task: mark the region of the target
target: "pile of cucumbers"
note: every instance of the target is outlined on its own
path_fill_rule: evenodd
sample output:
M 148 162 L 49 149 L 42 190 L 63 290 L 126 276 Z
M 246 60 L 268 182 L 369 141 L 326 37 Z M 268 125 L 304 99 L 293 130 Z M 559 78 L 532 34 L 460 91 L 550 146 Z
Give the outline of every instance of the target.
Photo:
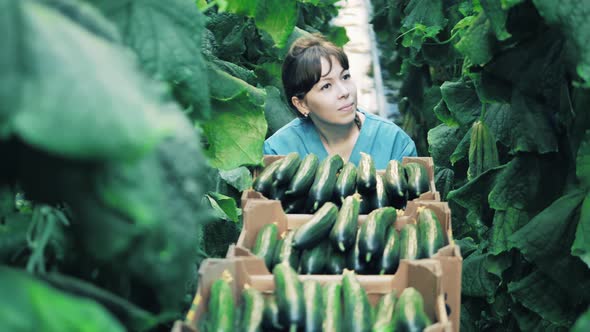
M 422 164 L 414 162 L 403 165 L 396 160 L 391 160 L 388 164 L 384 175 L 377 173 L 371 156 L 361 152 L 361 158 L 358 167 L 349 162 L 345 164 L 339 154 L 332 155 L 320 162 L 315 154 L 309 154 L 302 160 L 298 153 L 293 152 L 265 167 L 255 179 L 253 183 L 253 189 L 272 199 L 280 200 L 286 213 L 313 213 L 327 202 L 333 202 L 339 206 L 344 198 L 357 192 L 362 196 L 360 214 L 366 214 L 374 209 L 390 206 L 400 209 L 405 207 L 407 201 L 413 199 L 430 190 L 430 181 L 427 168 Z
M 367 217 L 366 221 L 359 226 L 358 221 L 360 197 L 357 193 L 345 198 L 340 209 L 333 202 L 327 202 L 301 227 L 278 234 L 278 227 L 276 223 L 265 224 L 258 232 L 255 243 L 251 250 L 253 254 L 263 258 L 269 270 L 282 262 L 286 262 L 301 274 L 341 274 L 345 269 L 352 270 L 359 274 L 392 274 L 396 272 L 401 259 L 411 259 L 429 258 L 444 246 L 444 234 L 437 216 L 431 209 L 419 207 L 416 223 L 405 224 L 399 233 L 395 226 L 397 211 L 392 207 L 384 207 L 373 210 Z
M 346 271 L 341 281 L 322 285 L 318 282 L 310 280 L 300 281 L 296 272 L 287 264 L 278 264 L 273 271 L 275 289 L 273 294 L 265 294 L 246 285 L 242 291 L 239 306 L 236 306 L 229 280 L 222 277 L 213 283 L 210 292 L 207 312 L 199 322 L 200 331 L 241 331 L 245 332 L 266 331 L 338 331 L 421 331 L 432 323 L 425 312 L 422 295 L 414 288 L 406 288 L 398 295 L 395 290 L 382 296 L 376 307 L 371 306 L 366 292 L 357 279 L 354 272 Z

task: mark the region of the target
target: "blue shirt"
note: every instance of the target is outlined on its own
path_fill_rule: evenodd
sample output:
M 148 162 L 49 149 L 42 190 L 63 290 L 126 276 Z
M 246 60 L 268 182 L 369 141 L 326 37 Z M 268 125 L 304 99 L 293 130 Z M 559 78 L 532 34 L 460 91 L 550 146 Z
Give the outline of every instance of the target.
M 392 122 L 376 115 L 359 110 L 366 116 L 359 135 L 348 161 L 358 166 L 360 159 L 360 151 L 369 154 L 373 159 L 376 169 L 385 169 L 389 161 L 394 159 L 400 161 L 405 156 L 417 156 L 415 143 L 402 129 Z M 264 155 L 285 155 L 292 152 L 298 152 L 302 158 L 311 153 L 316 154 L 320 161 L 329 156 L 312 121 L 298 118 L 293 120 L 276 132 L 264 142 Z

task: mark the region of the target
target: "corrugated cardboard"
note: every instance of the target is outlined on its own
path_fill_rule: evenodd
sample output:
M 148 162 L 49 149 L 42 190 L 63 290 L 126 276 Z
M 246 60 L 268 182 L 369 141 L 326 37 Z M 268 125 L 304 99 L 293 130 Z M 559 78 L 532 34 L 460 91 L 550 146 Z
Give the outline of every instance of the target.
M 440 262 L 443 271 L 442 284 L 443 289 L 446 294 L 446 302 L 450 309 L 450 318 L 456 332 L 460 326 L 461 280 L 462 259 L 459 247 L 454 244 L 452 235 L 451 212 L 446 202 L 426 201 L 410 201 L 403 213 L 400 209 L 395 224 L 396 229 L 400 230 L 406 223 L 415 223 L 419 207 L 427 207 L 435 212 L 441 224 L 445 237 L 445 245 L 431 258 Z M 279 201 L 273 200 L 253 200 L 243 210 L 243 228 L 235 246 L 229 248 L 227 257 L 246 256 L 254 256 L 250 250 L 254 245 L 259 230 L 268 223 L 276 223 L 280 234 L 288 230 L 297 228 L 309 221 L 313 215 L 285 214 Z M 366 219 L 366 215 L 360 215 L 358 220 L 361 225 Z
M 414 287 L 421 293 L 424 299 L 424 305 L 425 311 L 434 324 L 423 330 L 429 332 L 451 331 L 452 325 L 448 318 L 444 304 L 444 295 L 442 291 L 441 282 L 442 269 L 439 262 L 435 260 L 407 261 L 403 260 L 400 265 L 399 272 L 394 276 L 367 276 L 357 275 L 360 284 L 367 292 L 370 302 L 374 305 L 379 301 L 380 297 L 394 290 L 399 292 L 408 287 Z M 198 330 L 197 323 L 199 319 L 207 309 L 207 305 L 209 298 L 209 290 L 214 281 L 221 277 L 223 270 L 230 272 L 233 278 L 231 287 L 234 292 L 234 298 L 238 304 L 241 292 L 245 284 L 262 292 L 266 295 L 273 293 L 275 288 L 273 276 L 266 268 L 264 263 L 259 257 L 236 257 L 229 259 L 208 259 L 202 262 L 199 272 L 199 285 L 194 302 L 198 304 L 195 310 L 188 313 L 187 318 L 183 325 Z M 315 280 L 323 284 L 340 281 L 343 276 L 300 276 L 300 280 Z
M 436 191 L 434 176 L 434 164 L 431 157 L 404 157 L 402 161 L 402 165 L 412 162 L 420 163 L 426 167 L 429 173 L 430 185 L 431 190 L 421 195 L 413 201 L 431 200 L 436 201 L 440 201 L 440 193 Z M 244 208 L 249 200 L 255 199 L 270 200 L 260 193 L 253 190 L 254 189 L 244 190 L 241 196 L 241 207 Z M 286 156 L 280 155 L 265 155 L 263 158 L 263 162 L 265 166 L 277 160 L 284 158 Z M 261 170 L 260 168 L 254 170 L 253 175 L 255 178 Z M 377 170 L 377 173 L 383 175 L 386 170 Z

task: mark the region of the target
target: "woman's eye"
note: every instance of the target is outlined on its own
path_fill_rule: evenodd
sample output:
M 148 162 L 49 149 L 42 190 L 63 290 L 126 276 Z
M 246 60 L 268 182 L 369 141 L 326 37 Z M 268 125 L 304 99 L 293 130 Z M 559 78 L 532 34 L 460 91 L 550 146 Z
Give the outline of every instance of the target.
M 349 74 L 345 74 L 344 76 L 343 74 L 343 79 L 346 80 L 350 79 L 351 75 Z
M 332 85 L 329 83 L 324 84 L 321 88 L 321 90 L 329 89 L 328 88 Z

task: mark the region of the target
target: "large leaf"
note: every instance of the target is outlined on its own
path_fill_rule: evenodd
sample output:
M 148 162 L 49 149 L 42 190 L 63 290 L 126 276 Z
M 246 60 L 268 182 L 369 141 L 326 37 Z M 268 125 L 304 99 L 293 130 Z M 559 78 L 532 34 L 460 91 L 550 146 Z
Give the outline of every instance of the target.
M 516 282 L 512 282 L 508 284 L 508 291 L 514 299 L 530 310 L 538 314 L 541 318 L 550 322 L 558 326 L 567 327 L 571 326 L 575 317 L 574 312 L 571 311 L 571 303 L 566 293 L 550 279 L 545 276 L 542 272 L 536 270 L 523 279 Z
M 210 192 L 206 195 L 211 205 L 215 212 L 215 216 L 221 219 L 236 222 L 238 222 L 239 215 L 241 212 L 237 206 L 236 201 L 232 198 L 217 192 Z
M 249 170 L 245 167 L 239 167 L 233 170 L 223 171 L 219 172 L 221 178 L 227 183 L 233 187 L 237 190 L 241 192 L 251 187 L 253 180 L 252 175 Z
M 444 15 L 443 10 L 443 2 L 440 0 L 411 0 L 404 9 L 405 16 L 402 21 L 402 30 L 405 34 L 403 44 L 406 47 L 411 47 L 419 49 L 426 38 L 433 38 L 446 26 L 447 20 Z
M 577 50 L 577 71 L 581 78 L 586 81 L 586 85 L 590 84 L 590 45 L 588 41 L 590 38 L 590 22 L 587 17 L 590 12 L 590 1 L 569 0 L 565 1 L 539 0 L 532 0 L 539 11 L 540 15 L 544 17 L 547 23 L 559 26 L 566 38 L 574 44 Z
M 558 149 L 557 143 L 556 130 L 553 125 L 549 114 L 550 112 L 545 105 L 539 103 L 535 100 L 515 92 L 512 96 L 512 101 L 510 107 L 506 107 L 491 108 L 486 111 L 484 121 L 499 141 L 510 148 L 510 153 L 525 152 L 536 152 L 541 153 L 556 152 Z
M 542 189 L 540 180 L 541 172 L 539 161 L 536 156 L 528 155 L 519 155 L 513 159 L 507 164 L 507 168 L 499 175 L 494 186 L 490 193 L 489 198 L 490 207 L 497 210 L 506 210 L 510 208 L 525 209 L 530 201 L 534 200 Z
M 480 0 L 481 4 L 486 15 L 490 21 L 491 26 L 495 34 L 497 39 L 501 41 L 510 38 L 511 34 L 506 30 L 506 24 L 508 13 L 504 11 L 500 2 L 496 0 Z
M 574 242 L 572 246 L 571 251 L 572 255 L 577 256 L 585 263 L 590 267 L 590 193 L 589 191 L 581 206 L 580 218 L 578 223 Z
M 204 17 L 191 0 L 172 0 L 168 1 L 150 0 L 137 1 L 129 0 L 120 1 L 116 0 L 102 1 L 92 0 L 119 28 L 126 44 L 130 46 L 136 53 L 145 71 L 149 73 L 152 77 L 166 81 L 172 88 L 182 103 L 192 105 L 193 109 L 198 111 L 202 117 L 207 117 L 209 113 L 209 93 L 208 89 L 206 65 L 201 54 L 202 34 L 204 30 Z
M 569 330 L 562 326 L 557 326 L 548 321 L 543 319 L 537 314 L 531 311 L 520 305 L 514 305 L 512 309 L 512 315 L 516 320 L 521 331 L 536 331 L 559 332 L 565 332 Z
M 488 299 L 492 299 L 500 283 L 498 278 L 487 271 L 485 264 L 487 258 L 487 254 L 472 254 L 464 260 L 463 264 L 462 283 L 462 294 L 464 295 L 476 297 L 482 297 Z
M 483 65 L 490 61 L 492 58 L 496 48 L 495 41 L 495 36 L 489 20 L 483 12 L 478 15 L 476 20 L 467 31 L 456 45 L 456 48 L 464 55 L 470 59 L 471 63 L 479 65 Z
M 257 3 L 265 0 L 229 0 L 226 10 L 231 13 L 243 15 L 253 17 L 255 12 Z
M 578 149 L 576 161 L 576 174 L 583 186 L 590 187 L 590 130 L 587 130 L 582 140 Z
M 483 173 L 479 176 L 471 180 L 461 187 L 450 192 L 448 196 L 448 200 L 453 201 L 466 208 L 471 211 L 475 212 L 479 215 L 484 208 L 488 206 L 488 196 L 491 191 L 498 176 L 506 169 L 507 165 L 502 165 L 500 166 L 489 170 Z
M 284 99 L 278 89 L 272 86 L 265 87 L 266 93 L 265 116 L 268 127 L 268 131 L 267 136 L 269 136 L 291 121 L 296 118 L 295 114 L 287 104 L 283 101 Z
M 510 207 L 505 210 L 496 211 L 494 215 L 490 245 L 490 252 L 496 255 L 509 250 L 512 246 L 509 240 L 510 236 L 513 234 L 526 224 L 531 219 L 526 211 Z
M 255 13 L 255 22 L 257 27 L 269 33 L 273 39 L 277 47 L 280 48 L 284 47 L 290 34 L 292 33 L 297 21 L 298 14 L 296 2 L 295 0 L 265 0 L 258 2 Z
M 470 124 L 478 118 L 481 112 L 481 103 L 475 90 L 475 88 L 471 82 L 462 82 L 464 81 L 450 82 L 447 81 L 442 84 L 440 88 L 443 99 L 454 119 L 456 119 L 459 124 L 463 126 Z
M 71 332 L 126 331 L 123 327 L 104 307 L 91 300 L 63 293 L 33 278 L 22 271 L 2 266 L 0 270 L 0 292 L 6 297 L 0 306 L 0 330 L 15 332 L 39 331 L 54 332 Z
M 436 165 L 447 167 L 451 167 L 451 155 L 461 140 L 464 135 L 464 130 L 460 127 L 450 127 L 445 124 L 442 124 L 428 131 L 428 138 L 429 152 L 433 159 Z
M 158 111 L 161 106 L 157 93 L 150 88 L 124 49 L 83 26 L 94 23 L 77 24 L 75 19 L 98 20 L 92 28 L 99 29 L 106 24 L 98 15 L 78 15 L 76 11 L 93 11 L 86 6 L 78 8 L 72 6 L 69 12 L 74 18 L 66 17 L 60 12 L 36 2 L 26 0 L 17 2 L 2 0 L 0 6 L 16 16 L 0 26 L 0 34 L 13 37 L 2 40 L 2 58 L 0 70 L 8 75 L 2 81 L 1 94 L 11 91 L 8 98 L 0 98 L 0 109 L 11 109 L 13 113 L 10 124 L 12 132 L 31 145 L 58 155 L 79 159 L 134 159 L 153 149 L 166 133 L 171 131 L 173 124 Z
M 571 303 L 577 303 L 590 300 L 590 272 L 585 264 L 575 257 L 569 255 L 574 237 L 579 214 L 577 212 L 580 205 L 586 194 L 582 191 L 573 191 L 560 198 L 536 216 L 526 225 L 509 237 L 509 241 L 520 250 L 527 260 L 534 262 L 549 276 L 563 288 L 568 290 Z
M 575 324 L 572 328 L 571 332 L 584 332 L 590 330 L 590 309 L 588 309 L 578 318 Z
M 228 170 L 244 165 L 255 165 L 260 163 L 262 158 L 262 148 L 267 129 L 267 125 L 264 116 L 264 102 L 265 94 L 264 90 L 256 88 L 215 68 L 211 68 L 208 73 L 212 79 L 211 91 L 212 101 L 215 111 L 211 119 L 202 124 L 203 132 L 208 141 L 208 147 L 206 152 L 211 161 L 212 165 L 223 170 Z

